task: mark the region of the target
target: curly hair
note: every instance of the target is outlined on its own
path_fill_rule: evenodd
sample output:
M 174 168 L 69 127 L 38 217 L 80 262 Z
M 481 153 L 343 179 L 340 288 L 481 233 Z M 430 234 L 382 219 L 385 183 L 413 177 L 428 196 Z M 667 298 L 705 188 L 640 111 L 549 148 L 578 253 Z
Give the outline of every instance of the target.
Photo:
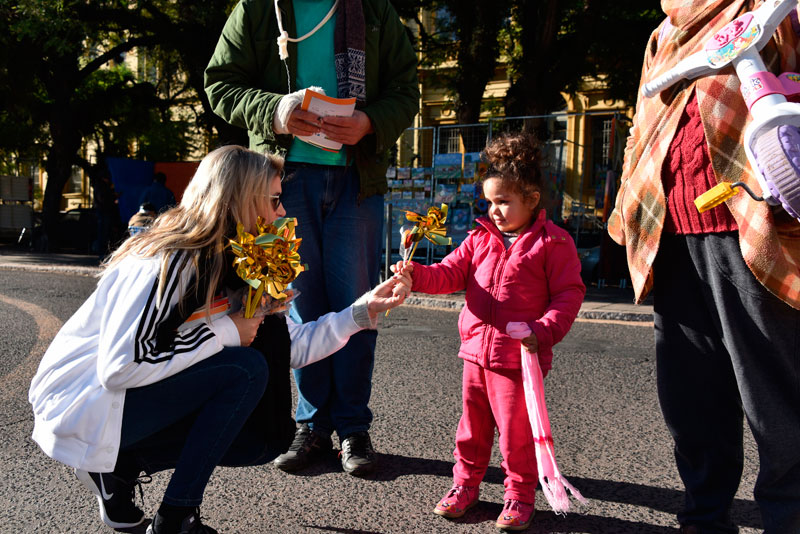
M 541 168 L 542 164 L 542 154 L 539 141 L 533 134 L 526 132 L 505 134 L 493 140 L 487 145 L 482 154 L 482 160 L 486 162 L 488 167 L 481 177 L 482 182 L 490 178 L 500 178 L 509 189 L 518 193 L 526 200 L 531 199 L 534 193 L 538 192 L 542 197 L 537 208 L 537 212 L 544 204 L 545 184 Z

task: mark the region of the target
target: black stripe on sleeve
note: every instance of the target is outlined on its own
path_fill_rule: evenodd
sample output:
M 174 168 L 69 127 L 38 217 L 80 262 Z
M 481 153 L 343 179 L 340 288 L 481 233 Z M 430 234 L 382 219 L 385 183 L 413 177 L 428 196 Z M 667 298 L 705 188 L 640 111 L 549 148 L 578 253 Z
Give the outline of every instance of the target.
M 159 280 L 157 275 L 155 279 L 143 311 L 141 321 L 137 330 L 134 345 L 134 361 L 138 363 L 144 361 L 153 361 L 154 354 L 158 353 L 157 346 L 157 335 L 159 325 L 169 313 L 169 304 L 179 284 L 181 271 L 177 268 L 180 261 L 180 255 L 176 254 L 171 260 L 167 270 L 164 295 L 161 301 L 161 305 L 156 305 Z M 163 358 L 156 358 L 160 361 L 171 358 L 171 354 Z

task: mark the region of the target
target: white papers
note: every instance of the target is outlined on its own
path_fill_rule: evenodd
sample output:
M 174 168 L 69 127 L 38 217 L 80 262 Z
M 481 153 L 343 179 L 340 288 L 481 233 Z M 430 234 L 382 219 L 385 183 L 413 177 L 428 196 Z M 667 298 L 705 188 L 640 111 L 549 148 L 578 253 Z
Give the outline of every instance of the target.
M 343 116 L 347 117 L 352 116 L 355 106 L 356 98 L 347 98 L 343 99 L 330 97 L 314 91 L 310 89 L 306 89 L 304 99 L 301 105 L 301 109 L 313 113 L 322 117 L 329 116 Z M 310 136 L 297 136 L 298 139 L 330 152 L 337 152 L 342 148 L 342 143 L 330 140 L 322 133 L 317 133 Z

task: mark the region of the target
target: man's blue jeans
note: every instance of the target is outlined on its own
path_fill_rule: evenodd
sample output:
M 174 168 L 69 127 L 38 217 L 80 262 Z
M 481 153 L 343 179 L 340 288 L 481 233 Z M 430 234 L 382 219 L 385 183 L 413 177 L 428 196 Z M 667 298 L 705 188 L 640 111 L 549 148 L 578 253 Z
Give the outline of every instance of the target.
M 283 186 L 282 201 L 288 216 L 298 218 L 296 235 L 302 239 L 299 251 L 303 263 L 308 264 L 309 270 L 300 274 L 292 285 L 302 293 L 292 307 L 292 317 L 297 321 L 311 321 L 326 313 L 344 309 L 377 284 L 379 279 L 384 200 L 381 194 L 359 199 L 359 176 L 355 167 L 300 165 L 287 162 L 287 178 Z M 295 419 L 300 423 L 307 423 L 316 431 L 326 435 L 335 430 L 341 438 L 369 428 L 372 418 L 369 403 L 377 331 L 365 330 L 353 336 L 345 347 L 330 357 L 293 372 L 299 395 Z

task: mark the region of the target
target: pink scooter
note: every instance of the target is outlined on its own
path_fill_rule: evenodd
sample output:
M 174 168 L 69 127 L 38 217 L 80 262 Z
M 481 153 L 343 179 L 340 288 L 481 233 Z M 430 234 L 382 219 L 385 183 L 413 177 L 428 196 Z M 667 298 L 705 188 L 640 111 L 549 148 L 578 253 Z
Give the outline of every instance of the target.
M 745 151 L 762 190 L 760 197 L 742 182 L 730 183 L 724 182 L 700 196 L 695 202 L 701 212 L 720 204 L 738 192 L 737 187 L 745 189 L 754 199 L 776 205 L 780 204 L 793 217 L 800 221 L 800 105 L 786 99 L 800 96 L 800 74 L 788 72 L 777 76 L 767 71 L 759 52 L 768 43 L 778 26 L 797 6 L 797 0 L 768 0 L 758 8 L 741 16 L 724 27 L 708 41 L 703 51 L 686 58 L 664 74 L 644 85 L 641 93 L 646 97 L 652 97 L 682 79 L 693 79 L 732 64 L 741 83 L 740 89 L 753 118 L 745 131 Z

